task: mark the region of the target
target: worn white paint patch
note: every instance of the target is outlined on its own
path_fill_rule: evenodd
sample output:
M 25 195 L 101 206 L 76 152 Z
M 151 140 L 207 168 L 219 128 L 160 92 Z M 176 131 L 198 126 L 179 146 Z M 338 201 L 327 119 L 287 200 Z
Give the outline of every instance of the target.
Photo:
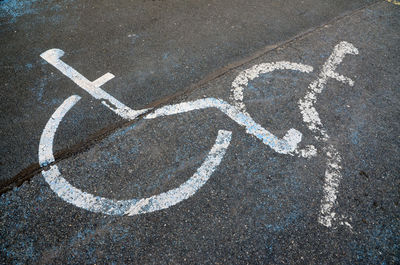
M 57 49 L 50 49 L 40 55 L 42 58 L 55 67 L 80 87 L 89 93 L 90 95 L 99 100 L 112 111 L 122 117 L 122 118 L 132 120 L 136 118 L 140 115 L 150 110 L 149 109 L 135 110 L 128 107 L 106 92 L 99 87 L 114 77 L 111 73 L 107 73 L 95 81 L 93 82 L 90 81 L 73 68 L 65 63 L 60 59 L 64 55 L 64 51 Z
M 341 172 L 341 167 L 340 165 L 341 159 L 340 155 L 331 144 L 326 148 L 327 160 L 327 167 L 325 171 L 325 176 L 323 190 L 323 197 L 321 201 L 320 215 L 319 216 L 318 221 L 322 224 L 328 227 L 331 227 L 336 214 L 333 208 L 335 203 L 336 203 L 337 197 L 338 188 L 342 177 Z
M 221 162 L 230 143 L 231 137 L 231 131 L 219 130 L 217 138 L 206 159 L 191 178 L 177 188 L 148 198 L 125 200 L 114 200 L 94 195 L 84 192 L 70 184 L 66 179 L 62 177 L 57 165 L 51 165 L 48 170 L 43 170 L 42 174 L 52 190 L 61 198 L 67 202 L 84 209 L 94 212 L 99 212 L 110 215 L 132 215 L 160 210 L 170 207 L 188 198 L 204 185 Z M 40 140 L 39 157 L 40 164 L 44 166 L 54 162 L 53 147 L 54 136 L 59 125 L 62 119 L 81 97 L 75 96 L 71 96 L 56 110 L 46 125 Z
M 304 148 L 304 149 L 297 150 L 294 152 L 302 157 L 307 158 L 315 157 L 317 154 L 317 150 L 313 145 L 309 145 Z
M 346 83 L 353 87 L 354 81 L 335 72 L 336 68 L 343 60 L 346 54 L 358 54 L 358 50 L 351 44 L 346 42 L 341 42 L 340 44 L 336 45 L 333 52 L 323 66 L 318 79 L 313 82 L 309 85 L 308 90 L 304 98 L 299 100 L 299 106 L 301 113 L 303 117 L 303 121 L 307 124 L 310 130 L 316 134 L 317 139 L 325 141 L 329 138 L 325 130 L 319 117 L 319 115 L 314 106 L 317 100 L 317 94 L 320 94 L 324 88 L 329 78 L 335 79 L 341 82 Z
M 290 129 L 284 137 L 280 139 L 271 133 L 253 120 L 248 114 L 220 99 L 212 98 L 206 98 L 193 101 L 170 105 L 162 107 L 149 114 L 144 117 L 146 119 L 152 119 L 158 117 L 177 114 L 197 110 L 211 108 L 217 108 L 238 124 L 241 126 L 245 127 L 247 133 L 256 137 L 275 151 L 282 154 L 290 154 L 296 149 L 297 145 L 301 140 L 302 134 L 298 131 L 294 129 Z
M 341 75 L 334 71 L 343 60 L 346 54 L 358 55 L 358 50 L 351 44 L 347 42 L 342 42 L 335 46 L 333 52 L 323 66 L 318 79 L 310 84 L 305 97 L 299 100 L 299 107 L 304 121 L 310 130 L 314 133 L 317 140 L 327 141 L 329 137 L 321 121 L 315 106 L 317 99 L 317 95 L 323 91 L 329 78 L 336 79 L 337 81 L 345 83 L 351 86 L 354 86 L 354 81 L 347 77 Z M 334 210 L 334 206 L 336 202 L 339 184 L 342 177 L 340 164 L 341 160 L 340 155 L 332 145 L 328 144 L 324 151 L 326 152 L 327 158 L 327 167 L 325 173 L 325 177 L 323 189 L 323 197 L 321 201 L 321 206 L 318 221 L 324 226 L 331 227 L 336 214 Z

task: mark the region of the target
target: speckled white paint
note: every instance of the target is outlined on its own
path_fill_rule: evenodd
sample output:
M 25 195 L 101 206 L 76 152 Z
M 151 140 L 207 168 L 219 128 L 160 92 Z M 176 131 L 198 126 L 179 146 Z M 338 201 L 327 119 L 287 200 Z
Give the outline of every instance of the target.
M 340 44 L 336 45 L 333 52 L 323 66 L 318 79 L 313 82 L 309 85 L 308 90 L 304 98 L 299 100 L 299 106 L 301 113 L 303 117 L 303 121 L 308 125 L 308 128 L 316 134 L 317 139 L 325 141 L 329 138 L 326 132 L 320 119 L 319 115 L 314 106 L 317 100 L 317 94 L 320 94 L 324 88 L 329 78 L 332 78 L 344 83 L 346 83 L 353 87 L 354 81 L 335 72 L 335 70 L 339 64 L 343 61 L 345 54 L 358 54 L 358 50 L 351 44 L 346 42 L 341 42 Z
M 38 152 L 39 162 L 40 166 L 46 166 L 55 161 L 52 150 L 53 144 L 54 136 L 59 125 L 66 113 L 82 98 L 76 95 L 73 95 L 64 101 L 57 109 L 53 114 L 47 123 L 43 131 L 40 139 L 39 148 L 39 154 Z
M 317 95 L 323 91 L 329 78 L 331 78 L 349 85 L 354 86 L 354 81 L 347 77 L 341 75 L 335 72 L 337 67 L 343 60 L 346 54 L 358 55 L 358 50 L 351 44 L 347 42 L 341 42 L 335 46 L 333 52 L 323 66 L 318 79 L 313 82 L 309 85 L 308 90 L 304 98 L 299 100 L 299 107 L 304 121 L 308 127 L 314 134 L 316 139 L 325 142 L 330 138 L 323 126 L 315 106 L 317 99 Z M 323 226 L 331 227 L 336 214 L 334 210 L 334 206 L 336 203 L 339 184 L 342 178 L 340 165 L 341 159 L 340 155 L 332 145 L 328 144 L 324 150 L 327 156 L 327 167 L 325 173 L 325 177 L 323 189 L 323 197 L 321 201 L 321 206 L 318 220 Z

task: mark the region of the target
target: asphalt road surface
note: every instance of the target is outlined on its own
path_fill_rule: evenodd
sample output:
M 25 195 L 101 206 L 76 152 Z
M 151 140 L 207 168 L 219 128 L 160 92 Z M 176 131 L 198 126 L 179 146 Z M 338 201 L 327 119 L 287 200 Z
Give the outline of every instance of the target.
M 201 1 L 22 1 L 6 0 L 0 2 L 1 44 L 1 132 L 0 263 L 11 264 L 367 264 L 400 264 L 400 87 L 400 7 L 397 1 Z

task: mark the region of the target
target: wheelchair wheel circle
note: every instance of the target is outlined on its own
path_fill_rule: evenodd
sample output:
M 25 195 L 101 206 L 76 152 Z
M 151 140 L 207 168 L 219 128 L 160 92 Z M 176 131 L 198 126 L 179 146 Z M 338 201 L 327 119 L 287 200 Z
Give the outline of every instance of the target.
M 53 191 L 63 200 L 80 208 L 94 212 L 110 215 L 133 215 L 152 212 L 168 208 L 190 197 L 200 189 L 205 184 L 221 162 L 230 143 L 231 137 L 231 131 L 219 130 L 215 142 L 204 161 L 194 174 L 185 182 L 176 188 L 147 198 L 143 198 L 126 200 L 115 200 L 94 195 L 83 191 L 73 186 L 64 178 L 59 170 L 57 165 L 51 163 L 55 162 L 53 151 L 53 143 L 55 134 L 60 123 L 69 110 L 80 100 L 79 96 L 73 95 L 64 101 L 53 114 L 46 125 L 41 136 L 39 147 L 39 162 L 41 166 L 49 166 L 49 169 L 43 170 L 42 175 Z

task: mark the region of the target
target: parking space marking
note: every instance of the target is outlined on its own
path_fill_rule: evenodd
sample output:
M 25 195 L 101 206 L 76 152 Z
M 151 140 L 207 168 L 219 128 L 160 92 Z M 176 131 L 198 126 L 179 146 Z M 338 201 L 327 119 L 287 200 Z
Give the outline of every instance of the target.
M 304 73 L 309 73 L 313 71 L 313 67 L 303 64 L 284 61 L 256 65 L 239 73 L 232 83 L 231 96 L 234 106 L 218 98 L 207 98 L 165 106 L 146 114 L 150 109 L 135 110 L 128 107 L 100 88 L 101 85 L 114 78 L 114 74 L 108 73 L 91 82 L 73 68 L 59 59 L 65 54 L 61 49 L 51 49 L 41 54 L 41 57 L 50 63 L 79 86 L 115 113 L 124 118 L 132 120 L 145 113 L 144 119 L 151 119 L 198 110 L 212 108 L 220 110 L 239 125 L 245 127 L 247 133 L 253 135 L 278 153 L 292 155 L 297 154 L 304 157 L 316 156 L 317 149 L 311 145 L 302 150 L 297 150 L 297 146 L 301 141 L 303 133 L 291 128 L 281 140 L 252 119 L 243 102 L 243 92 L 249 81 L 258 77 L 262 74 L 278 70 L 292 70 Z M 63 178 L 56 165 L 51 165 L 49 170 L 43 170 L 43 176 L 57 195 L 66 201 L 82 208 L 95 212 L 116 215 L 132 215 L 165 209 L 190 197 L 206 182 L 221 162 L 231 140 L 231 132 L 219 129 L 217 138 L 207 157 L 191 178 L 177 188 L 146 198 L 118 201 L 97 196 L 84 192 L 74 187 Z M 353 86 L 355 81 L 334 71 L 347 54 L 358 55 L 358 51 L 352 44 L 343 41 L 336 45 L 332 53 L 324 64 L 317 80 L 310 84 L 304 97 L 297 102 L 304 122 L 313 133 L 316 140 L 327 143 L 323 149 L 327 157 L 327 163 L 323 188 L 323 195 L 318 222 L 328 227 L 332 227 L 332 222 L 335 218 L 334 206 L 336 202 L 339 184 L 342 177 L 340 164 L 341 158 L 335 147 L 328 143 L 329 136 L 323 126 L 315 106 L 317 99 L 317 95 L 321 93 L 327 84 L 328 79 L 334 79 L 340 82 Z M 40 140 L 39 151 L 39 161 L 41 166 L 46 166 L 54 162 L 53 149 L 54 136 L 62 119 L 71 108 L 79 101 L 80 97 L 74 95 L 67 99 L 52 115 L 45 127 Z
M 61 175 L 57 165 L 51 165 L 49 169 L 42 172 L 45 179 L 56 194 L 64 200 L 76 206 L 91 211 L 114 215 L 131 215 L 155 211 L 167 208 L 193 195 L 208 179 L 222 160 L 231 138 L 231 132 L 220 130 L 217 139 L 208 156 L 190 179 L 175 189 L 147 198 L 118 201 L 97 196 L 84 192 L 73 186 Z M 143 119 L 153 119 L 159 117 L 208 108 L 215 108 L 221 111 L 238 124 L 246 128 L 246 132 L 256 137 L 277 152 L 284 154 L 293 154 L 303 135 L 295 129 L 290 129 L 282 139 L 280 139 L 258 124 L 246 113 L 222 100 L 214 98 L 206 98 L 194 101 L 165 106 L 145 115 Z M 148 109 L 136 110 L 129 108 L 99 87 L 114 77 L 112 73 L 107 73 L 96 80 L 92 83 L 80 73 L 60 59 L 65 53 L 59 49 L 49 49 L 40 56 L 55 67 L 93 97 L 99 100 L 112 111 L 122 117 L 131 120 L 150 110 Z M 81 97 L 71 96 L 55 111 L 43 130 L 39 147 L 39 161 L 41 166 L 46 166 L 54 162 L 53 147 L 54 136 L 62 119 Z

